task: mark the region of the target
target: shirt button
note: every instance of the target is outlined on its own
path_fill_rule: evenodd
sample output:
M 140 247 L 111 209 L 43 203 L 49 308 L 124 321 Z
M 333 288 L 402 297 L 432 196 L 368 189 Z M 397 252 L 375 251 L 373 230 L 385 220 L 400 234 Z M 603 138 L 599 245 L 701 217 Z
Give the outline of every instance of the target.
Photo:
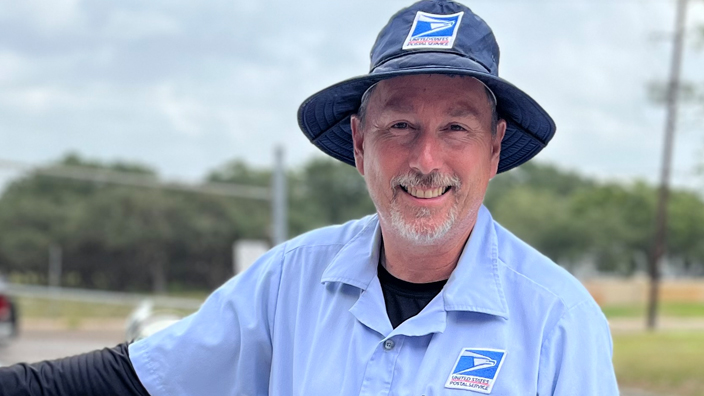
M 395 343 L 393 340 L 389 339 L 385 341 L 383 345 L 384 349 L 388 351 L 389 350 L 393 349 L 395 345 Z

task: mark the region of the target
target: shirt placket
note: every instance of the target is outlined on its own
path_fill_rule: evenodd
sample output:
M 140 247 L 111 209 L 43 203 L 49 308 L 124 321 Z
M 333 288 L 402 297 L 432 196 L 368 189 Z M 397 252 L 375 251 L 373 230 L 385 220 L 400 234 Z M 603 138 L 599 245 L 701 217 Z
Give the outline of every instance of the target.
M 374 351 L 365 366 L 359 395 L 390 395 L 396 387 L 392 387 L 395 374 L 397 373 L 400 365 L 418 364 L 418 362 L 402 361 L 408 360 L 409 356 L 399 359 L 405 343 L 410 342 L 407 338 L 425 336 L 432 333 L 444 331 L 446 320 L 446 314 L 444 310 L 441 295 L 432 300 L 421 313 L 409 319 L 393 330 L 388 318 L 381 289 L 377 279 L 373 279 L 369 286 L 361 295 L 357 302 L 349 311 L 364 325 L 374 333 L 367 333 L 367 340 L 374 342 Z
M 367 364 L 360 392 L 360 396 L 369 396 L 388 395 L 391 390 L 391 386 L 399 355 L 400 355 L 406 337 L 402 335 L 396 335 L 382 339 L 378 344 L 371 358 Z

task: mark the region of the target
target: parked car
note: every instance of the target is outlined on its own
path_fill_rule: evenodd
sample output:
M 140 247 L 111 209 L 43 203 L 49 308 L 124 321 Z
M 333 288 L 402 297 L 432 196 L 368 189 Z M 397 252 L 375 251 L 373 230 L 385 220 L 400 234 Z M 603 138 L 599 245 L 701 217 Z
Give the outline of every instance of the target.
M 16 336 L 18 332 L 17 309 L 15 303 L 7 293 L 7 288 L 5 283 L 0 277 L 0 345 L 8 342 L 11 338 Z

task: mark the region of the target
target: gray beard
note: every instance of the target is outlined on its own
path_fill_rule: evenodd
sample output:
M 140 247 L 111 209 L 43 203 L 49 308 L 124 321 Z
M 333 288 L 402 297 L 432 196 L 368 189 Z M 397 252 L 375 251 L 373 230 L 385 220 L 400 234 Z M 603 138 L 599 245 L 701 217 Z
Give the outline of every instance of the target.
M 458 212 L 458 204 L 456 200 L 446 219 L 439 226 L 432 226 L 424 224 L 424 220 L 433 218 L 433 212 L 426 208 L 418 208 L 415 214 L 415 220 L 406 221 L 396 199 L 399 191 L 395 190 L 391 203 L 389 218 L 379 210 L 378 199 L 373 189 L 369 189 L 371 198 L 377 208 L 380 219 L 391 226 L 401 237 L 416 245 L 433 245 L 444 239 L 456 223 Z M 392 189 L 396 189 L 399 185 L 416 186 L 422 185 L 431 186 L 451 186 L 458 190 L 462 185 L 457 175 L 445 175 L 435 172 L 424 176 L 416 171 L 394 177 L 390 183 Z
M 417 212 L 414 220 L 410 221 L 406 221 L 398 207 L 393 205 L 390 212 L 391 218 L 391 226 L 405 239 L 417 245 L 431 245 L 440 241 L 445 237 L 455 224 L 457 217 L 457 205 L 452 207 L 448 216 L 441 224 L 434 226 L 423 224 L 423 219 L 428 219 L 432 217 L 431 211 L 426 208 L 420 208 Z

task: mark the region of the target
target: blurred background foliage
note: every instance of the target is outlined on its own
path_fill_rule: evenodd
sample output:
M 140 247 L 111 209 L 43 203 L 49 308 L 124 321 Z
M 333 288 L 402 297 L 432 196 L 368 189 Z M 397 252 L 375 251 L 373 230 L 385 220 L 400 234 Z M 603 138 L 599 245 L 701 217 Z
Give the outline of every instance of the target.
M 9 275 L 11 280 L 28 283 L 47 284 L 48 248 L 59 245 L 63 250 L 63 286 L 130 291 L 165 291 L 212 289 L 232 276 L 232 243 L 239 239 L 268 239 L 270 234 L 270 208 L 268 202 L 53 178 L 34 173 L 15 179 L 0 196 L 0 272 Z M 587 263 L 601 272 L 626 275 L 645 270 L 653 233 L 656 189 L 642 182 L 602 182 L 538 162 L 532 162 L 495 178 L 491 183 L 485 202 L 497 221 L 555 261 L 573 271 Z M 289 172 L 289 234 L 293 236 L 324 225 L 339 223 L 375 212 L 363 180 L 353 167 L 328 159 L 316 158 Z M 671 195 L 668 249 L 670 261 L 684 274 L 704 274 L 704 200 L 692 191 L 674 190 Z M 241 161 L 233 161 L 211 172 L 206 181 L 269 186 L 272 170 L 254 168 Z M 145 165 L 123 163 L 103 164 L 70 155 L 55 164 L 118 170 L 159 177 Z

